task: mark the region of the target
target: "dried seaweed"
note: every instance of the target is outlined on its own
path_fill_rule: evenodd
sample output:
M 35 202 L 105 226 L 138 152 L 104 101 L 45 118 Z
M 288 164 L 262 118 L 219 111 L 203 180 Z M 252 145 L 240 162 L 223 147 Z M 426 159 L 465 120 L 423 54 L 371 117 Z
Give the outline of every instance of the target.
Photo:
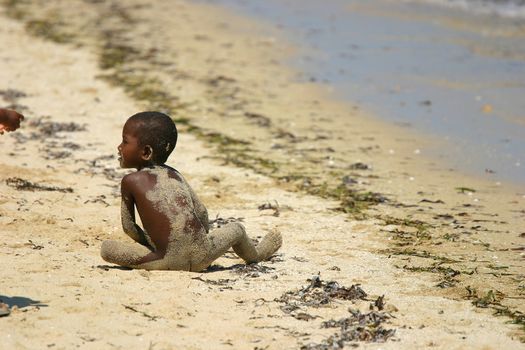
M 361 162 L 356 162 L 358 163 L 354 163 L 349 166 L 349 169 L 356 170 L 368 170 L 372 168 L 370 166 L 366 164 Z
M 84 201 L 84 204 L 91 203 L 100 203 L 104 205 L 105 207 L 109 207 L 111 205 L 104 199 L 108 198 L 104 195 L 98 195 L 100 196 L 96 196 L 95 198 Z
M 375 306 L 379 311 L 382 311 L 384 308 L 385 303 L 384 300 L 384 295 L 380 296 L 375 300 L 373 304 L 370 305 L 370 309 L 373 310 Z
M 224 83 L 231 83 L 236 81 L 235 79 L 228 77 L 220 75 L 213 78 L 208 79 L 207 82 L 210 85 L 216 87 L 221 85 Z
M 280 209 L 279 205 L 277 201 L 275 201 L 275 205 L 269 202 L 263 204 L 258 206 L 258 210 L 262 211 L 263 210 L 271 210 L 275 211 L 271 214 L 276 217 L 278 217 L 280 214 Z
M 483 295 L 478 292 L 477 289 L 467 285 L 466 289 L 467 293 L 466 298 L 472 300 L 473 305 L 479 308 L 489 308 L 495 310 L 494 315 L 499 316 L 505 316 L 510 318 L 509 323 L 515 324 L 520 326 L 522 331 L 525 331 L 525 314 L 518 310 L 513 310 L 507 306 L 501 304 L 502 301 L 505 297 L 504 293 L 499 291 L 489 290 Z M 525 337 L 520 336 L 520 341 L 525 343 Z
M 12 89 L 8 89 L 6 90 L 0 90 L 0 96 L 8 103 L 3 105 L 3 107 L 14 110 L 20 112 L 28 110 L 28 107 L 20 104 L 18 103 L 18 99 L 20 98 L 27 97 L 27 95 L 23 92 L 18 90 Z
M 207 268 L 205 272 L 212 272 L 230 270 L 231 272 L 241 276 L 242 277 L 249 277 L 254 278 L 258 277 L 262 274 L 272 273 L 275 269 L 271 267 L 263 265 L 259 263 L 253 263 L 251 264 L 236 264 L 232 266 L 226 267 L 219 265 L 212 265 Z
M 458 193 L 475 193 L 476 191 L 477 190 L 467 187 L 457 187 L 455 188 Z
M 271 124 L 271 120 L 267 117 L 257 113 L 247 112 L 243 114 L 250 120 L 259 126 L 264 127 L 269 127 Z
M 69 187 L 64 188 L 53 186 L 42 185 L 33 183 L 27 180 L 22 179 L 17 177 L 14 177 L 6 179 L 6 183 L 8 186 L 16 188 L 17 190 L 34 191 L 54 191 L 66 193 L 72 193 L 73 189 Z
M 215 219 L 209 220 L 209 225 L 210 229 L 214 227 L 220 228 L 220 227 L 233 222 L 243 222 L 245 218 L 240 217 L 236 218 L 235 217 L 231 217 L 225 218 L 219 217 L 219 214 L 217 214 Z
M 145 317 L 152 321 L 156 321 L 159 317 L 160 316 L 151 315 L 145 312 L 139 310 L 133 307 L 128 305 L 122 304 L 122 305 L 124 308 L 140 314 Z
M 26 93 L 23 92 L 18 90 L 12 89 L 8 89 L 4 90 L 0 90 L 0 96 L 2 96 L 5 101 L 10 102 L 12 103 L 18 101 L 16 100 L 22 97 L 27 97 Z
M 326 321 L 321 324 L 321 328 L 339 328 L 339 332 L 330 336 L 326 339 L 319 343 L 312 343 L 302 346 L 300 350 L 316 350 L 341 349 L 348 345 L 357 345 L 355 344 L 346 344 L 352 342 L 385 342 L 395 334 L 395 329 L 387 329 L 382 326 L 391 316 L 383 312 L 371 311 L 367 313 L 362 313 L 358 310 L 349 309 L 351 316 L 337 320 L 332 320 Z
M 44 121 L 42 117 L 38 119 L 32 120 L 28 125 L 35 128 L 38 130 L 38 133 L 33 133 L 32 136 L 33 139 L 43 139 L 51 137 L 57 137 L 58 132 L 73 132 L 86 131 L 86 126 L 78 124 L 73 122 L 65 123 L 58 122 Z
M 438 204 L 442 204 L 446 203 L 444 201 L 439 199 L 437 200 L 422 199 L 421 201 L 420 199 L 420 203 L 427 203 Z
M 260 274 L 265 274 L 273 272 L 275 269 L 271 267 L 263 265 L 259 263 L 255 263 L 251 264 L 242 264 L 234 265 L 231 270 L 232 272 L 245 277 L 250 277 L 255 278 L 260 276 Z
M 321 316 L 314 316 L 309 314 L 305 312 L 297 312 L 299 313 L 295 313 L 291 314 L 293 318 L 304 321 L 308 321 L 313 320 L 320 317 Z
M 314 184 L 312 180 L 306 177 L 303 177 L 303 181 L 299 188 L 310 194 L 319 196 L 325 198 L 337 199 L 341 203 L 335 210 L 350 214 L 357 218 L 363 218 L 363 212 L 372 206 L 383 203 L 387 203 L 389 199 L 380 193 L 368 191 L 363 191 L 350 188 L 351 184 L 349 178 L 343 177 L 340 184 L 336 187 L 331 186 L 325 182 L 321 184 Z
M 334 281 L 326 282 L 322 281 L 319 275 L 317 275 L 308 280 L 310 284 L 296 291 L 290 291 L 286 292 L 279 298 L 275 299 L 275 301 L 287 304 L 318 307 L 329 304 L 334 299 L 347 300 L 366 299 L 367 294 L 358 284 L 353 285 L 349 288 L 339 285 L 339 283 Z
M 395 329 L 385 329 L 383 325 L 392 315 L 380 311 L 384 309 L 384 296 L 379 296 L 370 306 L 371 312 L 365 313 L 349 308 L 350 316 L 339 320 L 330 320 L 321 323 L 321 328 L 334 328 L 339 327 L 340 331 L 330 336 L 319 343 L 312 343 L 302 346 L 301 349 L 308 350 L 341 349 L 348 345 L 358 346 L 350 343 L 359 341 L 374 342 L 385 342 L 395 334 Z M 299 320 L 309 321 L 318 317 L 309 314 L 303 310 L 308 307 L 319 307 L 329 304 L 333 299 L 350 300 L 366 300 L 367 294 L 359 285 L 352 285 L 349 289 L 334 281 L 324 283 L 318 275 L 307 280 L 309 284 L 298 290 L 284 293 L 276 302 L 283 303 L 280 307 L 281 311 Z
M 361 313 L 359 310 L 349 309 L 351 316 L 337 320 L 332 320 L 326 321 L 321 323 L 321 328 L 335 328 L 339 327 L 343 330 L 346 330 L 356 325 L 361 326 L 374 328 L 378 328 L 382 323 L 392 317 L 384 312 L 371 311 L 367 313 Z
M 44 159 L 48 160 L 52 160 L 63 159 L 68 158 L 72 156 L 72 153 L 67 151 L 53 151 L 48 149 L 45 154 Z
M 235 282 L 235 280 L 229 279 L 221 279 L 223 278 L 216 280 L 204 279 L 200 277 L 194 277 L 191 279 L 204 282 L 204 283 L 220 287 L 219 290 L 221 291 L 227 289 L 232 289 L 234 288 L 230 285 Z
M 28 242 L 31 247 L 31 249 L 38 250 L 40 250 L 44 248 L 44 246 L 34 243 L 32 240 L 28 240 Z

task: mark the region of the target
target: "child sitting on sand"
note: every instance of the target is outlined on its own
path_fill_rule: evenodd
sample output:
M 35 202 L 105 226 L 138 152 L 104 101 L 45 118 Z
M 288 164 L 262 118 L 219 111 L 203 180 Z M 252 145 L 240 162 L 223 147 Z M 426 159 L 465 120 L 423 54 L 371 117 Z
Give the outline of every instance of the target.
M 281 234 L 277 231 L 270 231 L 256 247 L 247 235 L 243 226 L 238 223 L 230 223 L 219 228 L 208 234 L 209 226 L 207 210 L 180 173 L 164 163 L 175 147 L 177 140 L 177 128 L 169 116 L 158 112 L 143 112 L 131 116 L 123 126 L 122 143 L 118 146 L 119 160 L 122 168 L 134 168 L 138 170 L 122 178 L 121 187 L 122 201 L 121 214 L 123 231 L 137 243 L 112 241 L 104 241 L 101 248 L 101 256 L 105 261 L 127 267 L 151 270 L 170 270 L 201 271 L 232 247 L 236 254 L 249 263 L 257 262 L 267 259 L 278 250 L 282 242 Z M 135 222 L 135 206 L 142 221 L 143 229 Z

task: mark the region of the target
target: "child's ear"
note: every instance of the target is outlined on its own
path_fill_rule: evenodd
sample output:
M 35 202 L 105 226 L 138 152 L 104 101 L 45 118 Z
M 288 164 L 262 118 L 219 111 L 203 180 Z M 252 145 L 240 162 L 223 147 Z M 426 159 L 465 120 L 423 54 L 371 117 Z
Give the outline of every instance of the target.
M 142 158 L 147 161 L 151 160 L 153 156 L 153 150 L 151 146 L 150 145 L 146 145 L 143 150 L 143 153 Z

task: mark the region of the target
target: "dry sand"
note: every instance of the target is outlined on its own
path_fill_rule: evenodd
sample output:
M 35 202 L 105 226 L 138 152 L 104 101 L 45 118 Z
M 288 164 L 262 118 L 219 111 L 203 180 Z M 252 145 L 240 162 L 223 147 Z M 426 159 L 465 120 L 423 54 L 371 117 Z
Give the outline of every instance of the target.
M 0 89 L 5 106 L 12 102 L 28 117 L 21 130 L 1 137 L 0 205 L 2 285 L 0 300 L 14 308 L 9 316 L 0 318 L 0 349 L 141 348 L 160 349 L 283 349 L 318 343 L 337 332 L 337 328 L 321 329 L 321 322 L 350 316 L 349 308 L 368 312 L 369 304 L 384 294 L 389 318 L 383 327 L 397 331 L 386 343 L 357 342 L 361 348 L 521 349 L 519 326 L 508 325 L 509 318 L 492 316 L 497 303 L 510 307 L 516 313 L 523 312 L 523 237 L 524 197 L 517 189 L 464 177 L 416 154 L 423 141 L 354 111 L 345 121 L 346 129 L 328 117 L 334 113 L 344 113 L 351 107 L 330 100 L 324 89 L 295 82 L 292 74 L 274 62 L 270 48 L 282 56 L 294 50 L 275 39 L 257 37 L 250 23 L 209 6 L 176 1 L 177 17 L 173 19 L 159 0 L 151 7 L 129 5 L 134 16 L 158 18 L 157 26 L 170 20 L 179 24 L 168 46 L 179 52 L 174 81 L 180 85 L 180 104 L 193 102 L 184 112 L 194 112 L 192 123 L 253 140 L 254 148 L 264 154 L 273 130 L 262 131 L 234 121 L 254 109 L 298 135 L 309 135 L 308 124 L 291 125 L 289 116 L 317 112 L 321 130 L 335 142 L 320 137 L 314 148 L 353 146 L 334 156 L 374 165 L 373 176 L 360 176 L 361 185 L 396 200 L 372 208 L 364 221 L 333 210 L 340 203 L 294 191 L 292 186 L 251 170 L 224 163 L 220 153 L 183 127 L 179 143 L 169 163 L 185 175 L 209 210 L 210 218 L 241 218 L 254 239 L 276 226 L 283 234 L 284 246 L 273 260 L 245 270 L 235 265 L 242 262 L 230 253 L 215 263 L 228 269 L 199 273 L 123 270 L 105 264 L 98 255 L 102 239 L 125 239 L 120 229 L 118 183 L 125 172 L 117 169 L 116 150 L 125 118 L 147 105 L 102 80 L 93 38 L 85 33 L 81 47 L 62 45 L 27 34 L 22 23 L 2 16 L 0 41 L 7 50 L 0 52 Z M 319 273 L 322 281 L 335 281 L 346 287 L 357 284 L 369 294 L 366 301 L 335 300 L 321 308 L 303 306 L 290 312 L 278 298 L 309 284 L 308 279 Z M 235 87 L 241 96 L 228 95 L 231 100 L 247 102 L 237 113 L 226 114 L 232 105 L 216 103 L 225 96 L 210 95 L 202 81 L 220 76 L 236 78 Z M 45 6 L 65 7 L 83 17 L 96 16 L 97 2 L 78 2 L 73 8 L 59 1 Z M 429 233 L 416 230 L 413 225 L 386 224 L 387 216 L 423 220 L 433 226 Z M 476 308 L 466 296 L 467 285 L 481 298 L 492 290 L 495 297 L 485 300 L 490 308 Z M 52 187 L 40 192 L 14 188 L 12 177 Z M 259 205 L 278 202 L 280 211 L 258 209 Z M 459 185 L 477 189 L 476 193 L 457 193 Z M 308 157 L 330 162 L 327 167 L 338 160 L 304 153 Z M 290 155 L 284 152 L 271 158 L 285 161 Z M 436 284 L 449 281 L 452 286 L 438 289 Z M 445 234 L 458 235 L 455 239 L 444 239 Z M 67 130 L 54 133 L 53 125 Z M 40 14 L 57 14 L 43 8 Z M 261 53 L 255 50 L 262 45 L 268 45 Z M 10 88 L 25 94 L 7 93 Z M 81 27 L 82 18 L 72 21 Z

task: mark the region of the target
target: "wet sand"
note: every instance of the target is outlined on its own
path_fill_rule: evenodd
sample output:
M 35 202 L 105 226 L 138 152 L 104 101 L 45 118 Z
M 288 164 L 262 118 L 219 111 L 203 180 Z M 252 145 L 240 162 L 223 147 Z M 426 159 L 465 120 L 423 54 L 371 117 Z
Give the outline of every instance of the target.
M 42 348 L 121 348 L 205 348 L 295 348 L 324 341 L 337 330 L 321 327 L 323 321 L 351 316 L 347 308 L 358 308 L 364 313 L 379 296 L 385 295 L 385 311 L 392 316 L 382 325 L 397 332 L 383 344 L 358 342 L 362 348 L 412 348 L 430 346 L 441 348 L 520 348 L 521 327 L 506 323 L 512 319 L 523 322 L 523 265 L 525 194 L 518 189 L 463 176 L 420 154 L 424 141 L 400 128 L 384 124 L 358 107 L 332 100 L 325 86 L 297 82 L 295 71 L 281 64 L 283 57 L 293 54 L 295 48 L 278 37 L 258 34 L 271 30 L 210 5 L 131 1 L 125 5 L 80 1 L 76 4 L 56 2 L 9 7 L 0 34 L 3 42 L 12 50 L 0 53 L 2 99 L 27 115 L 25 126 L 15 133 L 2 137 L 2 149 L 13 149 L 2 158 L 0 212 L 4 241 L 0 246 L 4 274 L 0 299 L 16 309 L 0 320 L 6 332 L 0 339 L 3 348 L 32 348 L 37 338 Z M 276 226 L 283 232 L 284 246 L 273 260 L 247 270 L 234 266 L 241 262 L 232 253 L 216 262 L 224 268 L 200 274 L 172 272 L 127 271 L 104 265 L 98 254 L 101 240 L 120 237 L 118 183 L 124 172 L 117 169 L 116 148 L 124 119 L 142 108 L 168 110 L 177 120 L 181 130 L 179 144 L 169 163 L 185 175 L 209 209 L 211 218 L 241 218 L 253 238 Z M 310 284 L 307 279 L 319 273 L 323 281 L 333 280 L 346 287 L 357 284 L 368 293 L 367 300 L 332 300 L 327 306 L 318 308 L 299 303 L 297 309 L 287 308 L 282 295 Z M 35 192 L 14 176 L 51 189 Z
M 335 97 L 357 102 L 359 106 L 378 115 L 382 120 L 403 125 L 414 133 L 429 135 L 438 141 L 421 150 L 422 154 L 440 159 L 451 167 L 475 176 L 502 182 L 513 182 L 525 186 L 525 171 L 521 166 L 525 145 L 522 135 L 525 135 L 524 101 L 525 87 L 522 78 L 525 74 L 525 21 L 494 16 L 483 16 L 417 1 L 370 0 L 365 3 L 357 0 L 332 0 L 325 4 L 314 0 L 256 2 L 233 0 L 216 0 L 217 3 L 262 20 L 283 37 L 298 45 L 299 49 L 287 62 L 300 71 L 299 81 L 319 81 L 333 87 Z

